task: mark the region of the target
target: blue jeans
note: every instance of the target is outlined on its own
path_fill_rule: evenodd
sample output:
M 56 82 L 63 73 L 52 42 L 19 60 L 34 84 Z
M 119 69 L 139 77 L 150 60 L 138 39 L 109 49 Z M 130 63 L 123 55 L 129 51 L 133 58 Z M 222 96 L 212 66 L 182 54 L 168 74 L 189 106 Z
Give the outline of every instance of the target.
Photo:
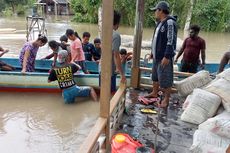
M 73 103 L 74 103 L 76 97 L 89 97 L 90 95 L 91 87 L 80 87 L 75 85 L 71 87 L 66 89 L 63 89 L 62 93 L 63 99 L 64 97 L 64 101 L 66 104 Z

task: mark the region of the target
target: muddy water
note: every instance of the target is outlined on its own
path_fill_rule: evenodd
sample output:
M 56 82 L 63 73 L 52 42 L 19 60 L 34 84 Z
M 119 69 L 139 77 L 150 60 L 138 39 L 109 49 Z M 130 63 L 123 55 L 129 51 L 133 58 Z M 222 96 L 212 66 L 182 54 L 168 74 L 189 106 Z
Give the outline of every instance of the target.
M 13 38 L 7 34 L 0 34 L 0 45 L 11 50 L 5 57 L 18 57 L 19 52 L 22 45 L 25 41 L 25 36 L 26 22 L 25 17 L 17 17 L 13 18 L 0 18 L 0 28 L 15 28 L 17 31 L 13 34 L 17 35 Z M 54 16 L 47 16 L 46 21 L 46 28 L 48 32 L 49 40 L 53 39 L 58 40 L 61 35 L 64 34 L 67 28 L 72 28 L 76 30 L 81 37 L 84 31 L 87 31 L 91 33 L 91 42 L 98 34 L 98 29 L 97 25 L 92 24 L 76 23 L 71 23 L 71 17 L 64 17 L 66 16 L 56 18 L 56 20 Z M 230 33 L 211 33 L 201 32 L 200 35 L 202 37 L 206 40 L 207 49 L 206 50 L 207 58 L 207 62 L 219 62 L 222 55 L 226 51 L 230 48 Z M 133 35 L 134 31 L 133 27 L 127 27 L 121 26 L 118 31 L 123 35 Z M 153 29 L 151 28 L 145 28 L 143 31 L 143 40 L 151 40 Z M 38 54 L 38 58 L 44 57 L 46 55 L 50 52 L 47 46 L 44 46 Z M 181 39 L 184 34 L 180 30 L 178 35 Z
M 65 105 L 60 94 L 37 94 L 33 93 L 28 94 L 18 93 L 0 93 L 1 100 L 0 101 L 0 152 L 7 153 L 49 153 L 53 152 L 68 153 L 76 152 L 78 148 L 92 127 L 98 115 L 99 109 L 99 104 L 94 103 L 89 100 L 80 99 L 76 104 L 70 105 Z M 0 45 L 11 50 L 3 57 L 18 57 L 20 49 L 27 38 L 25 36 L 26 22 L 25 18 L 20 18 L 0 18 L 0 28 L 16 28 L 16 33 L 0 33 Z M 59 17 L 57 20 L 51 16 L 47 17 L 46 26 L 48 32 L 49 40 L 53 39 L 57 40 L 63 34 L 67 28 L 72 28 L 78 31 L 81 36 L 84 31 L 88 31 L 92 34 L 91 38 L 95 38 L 97 35 L 97 25 L 79 23 L 75 24 L 69 22 L 71 18 L 65 17 Z M 227 50 L 230 44 L 230 33 L 201 33 L 201 36 L 207 41 L 207 61 L 211 61 L 218 62 L 223 53 Z M 129 27 L 119 27 L 119 33 L 127 35 L 133 35 L 133 28 Z M 143 40 L 151 40 L 153 29 L 149 28 L 150 29 L 144 29 Z M 38 53 L 38 58 L 44 57 L 46 55 L 51 52 L 46 45 Z M 180 32 L 178 37 L 182 37 L 182 32 Z
M 60 94 L 55 94 L 27 93 L 29 94 L 21 93 L 0 93 L 1 100 L 0 105 L 0 152 L 5 153 L 67 153 L 76 153 L 79 147 L 86 137 L 96 120 L 99 110 L 99 104 L 88 99 L 78 99 L 76 104 L 68 105 L 64 104 Z

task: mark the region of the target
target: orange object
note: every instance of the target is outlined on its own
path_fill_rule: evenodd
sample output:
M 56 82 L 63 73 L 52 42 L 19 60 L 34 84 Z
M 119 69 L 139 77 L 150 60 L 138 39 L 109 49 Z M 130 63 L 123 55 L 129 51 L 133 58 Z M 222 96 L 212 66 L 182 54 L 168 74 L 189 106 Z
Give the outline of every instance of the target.
M 133 140 L 128 134 L 120 133 L 117 134 L 112 137 L 111 147 L 112 149 L 112 153 L 136 153 L 136 148 L 143 146 L 142 144 L 137 141 Z

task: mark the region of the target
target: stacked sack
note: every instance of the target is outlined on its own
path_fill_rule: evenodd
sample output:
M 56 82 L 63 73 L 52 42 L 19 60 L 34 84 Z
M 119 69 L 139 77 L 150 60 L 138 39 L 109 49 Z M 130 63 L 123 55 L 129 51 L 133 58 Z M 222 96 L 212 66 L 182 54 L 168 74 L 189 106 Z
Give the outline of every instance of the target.
M 193 91 L 193 89 L 202 87 L 206 85 L 212 81 L 212 78 L 211 80 L 210 75 L 208 71 L 202 70 L 204 71 L 199 71 L 199 72 L 195 74 L 190 77 L 187 78 L 180 81 L 174 81 L 175 88 L 177 89 L 179 94 L 184 97 L 192 93 Z
M 225 153 L 230 143 L 230 68 L 217 75 L 215 80 L 211 81 L 210 74 L 206 71 L 201 71 L 191 77 L 184 79 L 185 80 L 175 82 L 175 86 L 181 96 L 187 96 L 183 106 L 184 111 L 181 116 L 181 120 L 187 122 L 195 124 L 199 124 L 199 129 L 195 133 L 193 139 L 193 144 L 190 149 L 192 153 L 211 153 L 209 152 L 218 153 Z M 221 103 L 222 103 L 225 111 L 214 117 Z

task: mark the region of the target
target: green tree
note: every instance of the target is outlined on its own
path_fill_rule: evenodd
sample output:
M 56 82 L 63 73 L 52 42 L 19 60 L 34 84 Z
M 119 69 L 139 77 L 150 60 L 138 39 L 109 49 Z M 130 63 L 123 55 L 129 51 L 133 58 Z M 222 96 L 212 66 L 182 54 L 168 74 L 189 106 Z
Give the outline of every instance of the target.
M 226 0 L 217 0 L 219 1 L 213 0 L 209 0 L 208 3 L 205 1 L 198 1 L 195 7 L 194 13 L 193 20 L 194 23 L 198 23 L 204 30 L 209 31 L 226 31 L 229 29 L 230 17 L 230 1 Z
M 208 31 L 230 31 L 230 0 L 195 0 L 194 7 L 192 14 L 191 24 L 197 24 L 201 26 L 203 30 Z M 74 21 L 81 22 L 86 22 L 97 23 L 98 15 L 98 9 L 101 4 L 101 0 L 72 0 L 71 5 L 75 13 Z M 114 0 L 114 8 L 120 12 L 122 16 L 122 20 L 121 24 L 126 25 L 133 26 L 135 22 L 135 18 L 136 0 Z M 176 15 L 177 19 L 178 27 L 180 28 L 184 28 L 188 12 L 191 7 L 190 0 L 168 0 L 169 4 L 170 4 L 171 8 L 172 15 Z M 144 27 L 151 27 L 155 26 L 154 12 L 150 11 L 149 7 L 153 7 L 161 0 L 145 0 Z
M 19 4 L 23 4 L 22 5 L 27 3 L 27 0 L 4 0 L 5 3 L 12 8 L 13 13 L 15 13 L 16 9 L 16 8 Z
M 26 9 L 30 7 L 34 4 L 36 0 L 0 0 L 0 11 L 3 12 L 8 12 L 8 14 L 24 14 Z

